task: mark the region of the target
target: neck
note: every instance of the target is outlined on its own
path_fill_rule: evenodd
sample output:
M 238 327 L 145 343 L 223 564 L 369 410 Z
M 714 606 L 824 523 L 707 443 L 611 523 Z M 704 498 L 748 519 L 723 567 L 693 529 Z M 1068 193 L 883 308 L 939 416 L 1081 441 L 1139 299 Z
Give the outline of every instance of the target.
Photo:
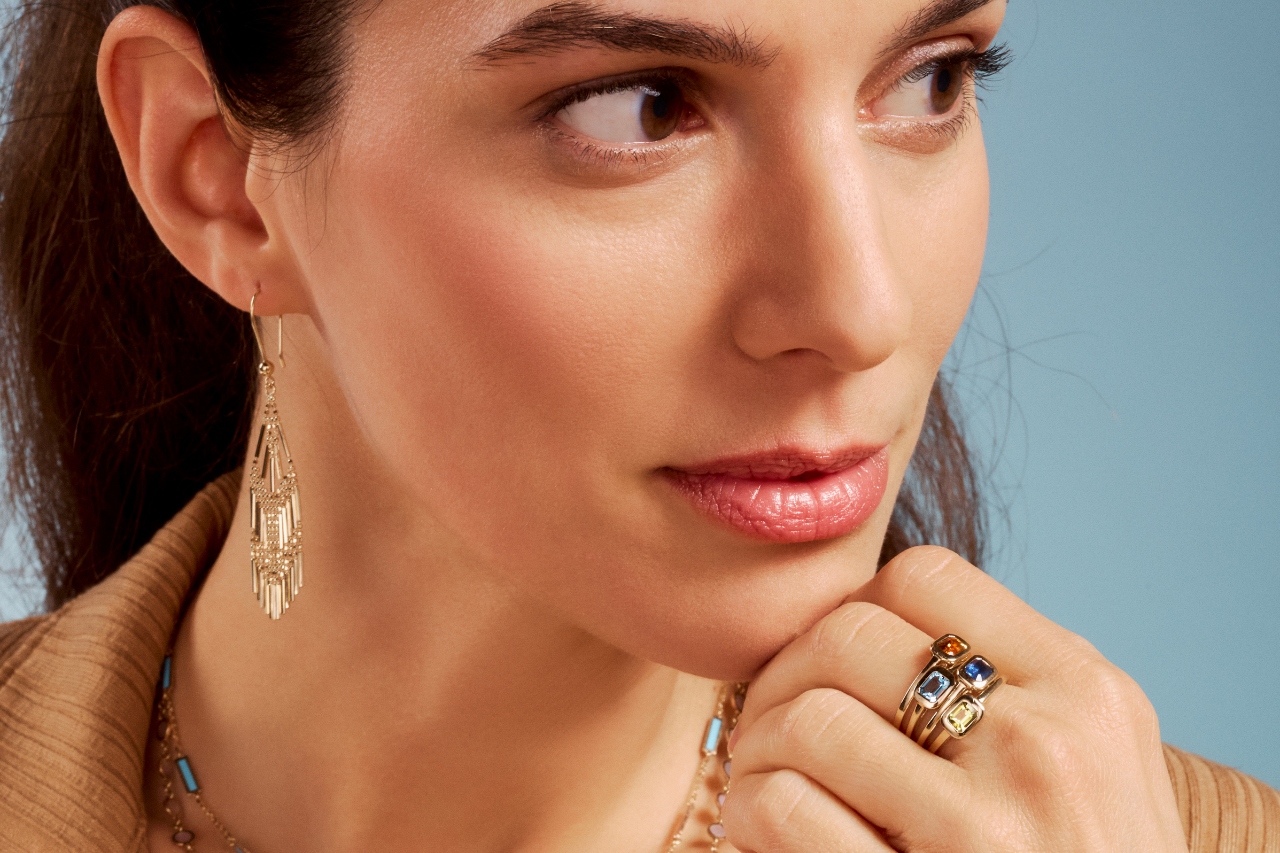
M 196 597 L 176 641 L 174 699 L 184 741 L 208 803 L 233 833 L 258 852 L 341 849 L 492 851 L 661 851 L 699 764 L 702 729 L 715 706 L 718 685 L 627 655 L 559 619 L 497 578 L 441 531 L 400 508 L 411 505 L 385 479 L 364 489 L 376 468 L 345 446 L 345 466 L 306 464 L 308 460 L 343 458 L 343 454 L 289 430 L 289 413 L 282 411 L 302 489 L 308 583 L 282 621 L 270 622 L 249 589 L 247 481 L 227 542 Z

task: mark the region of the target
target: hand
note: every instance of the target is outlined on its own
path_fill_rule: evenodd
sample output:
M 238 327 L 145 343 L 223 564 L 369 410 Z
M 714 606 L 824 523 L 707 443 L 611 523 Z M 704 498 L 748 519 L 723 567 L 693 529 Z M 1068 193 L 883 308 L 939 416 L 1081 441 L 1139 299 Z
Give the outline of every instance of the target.
M 998 583 L 953 553 L 937 548 L 916 548 L 901 554 L 840 607 L 780 652 L 751 685 L 733 741 L 733 779 L 722 815 L 731 843 L 744 853 L 903 851 L 980 851 L 1029 853 L 1188 851 L 1164 759 L 1154 709 L 1136 684 L 1086 642 L 1035 612 Z M 892 724 L 900 701 L 929 658 L 934 638 L 956 633 L 998 668 L 1006 683 L 986 699 L 986 714 L 962 740 L 951 739 L 933 756 Z

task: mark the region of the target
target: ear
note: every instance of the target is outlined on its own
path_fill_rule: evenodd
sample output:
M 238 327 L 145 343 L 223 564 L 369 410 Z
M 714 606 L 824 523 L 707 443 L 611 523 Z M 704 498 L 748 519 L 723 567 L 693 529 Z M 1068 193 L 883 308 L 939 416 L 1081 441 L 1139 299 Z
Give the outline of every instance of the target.
M 153 6 L 132 6 L 110 23 L 102 42 L 97 65 L 97 82 L 106 117 L 120 154 L 129 183 L 160 239 L 190 273 L 233 305 L 245 311 L 259 287 L 258 314 L 308 313 L 309 300 L 287 241 L 274 236 L 247 191 L 249 154 L 227 134 L 196 33 L 183 21 Z

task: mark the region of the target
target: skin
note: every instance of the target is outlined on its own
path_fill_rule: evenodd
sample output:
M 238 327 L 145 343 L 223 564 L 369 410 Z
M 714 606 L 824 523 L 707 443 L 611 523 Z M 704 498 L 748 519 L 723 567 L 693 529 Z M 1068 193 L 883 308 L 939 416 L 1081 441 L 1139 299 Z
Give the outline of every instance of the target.
M 208 803 L 254 850 L 658 851 L 684 798 L 719 680 L 755 679 L 735 739 L 734 784 L 724 810 L 733 850 L 1186 850 L 1150 704 L 1124 674 L 955 555 L 915 548 L 875 575 L 877 555 L 938 367 L 963 318 L 981 269 L 988 201 L 985 155 L 976 117 L 955 133 L 939 134 L 935 121 L 880 116 L 874 109 L 931 44 L 990 45 L 1005 11 L 999 0 L 882 57 L 923 1 L 611 0 L 605 8 L 743 25 L 777 55 L 753 68 L 586 47 L 482 68 L 469 57 L 538 4 L 385 0 L 352 25 L 353 58 L 334 133 L 314 149 L 268 149 L 220 117 L 193 32 L 157 8 L 133 7 L 112 22 L 101 48 L 98 86 L 131 185 L 162 240 L 193 275 L 238 308 L 287 317 L 277 396 L 304 499 L 308 585 L 282 622 L 268 622 L 247 589 L 247 496 L 175 642 L 176 709 Z M 801 545 L 756 541 L 694 512 L 658 471 L 786 445 L 833 450 L 853 443 L 889 446 L 889 494 L 853 534 Z M 700 78 L 699 125 L 656 154 L 585 160 L 527 106 L 564 85 L 675 63 Z M 892 728 L 892 712 L 939 634 L 959 632 L 1000 666 L 1007 679 L 975 734 L 930 756 Z M 150 840 L 154 851 L 173 849 L 150 767 Z

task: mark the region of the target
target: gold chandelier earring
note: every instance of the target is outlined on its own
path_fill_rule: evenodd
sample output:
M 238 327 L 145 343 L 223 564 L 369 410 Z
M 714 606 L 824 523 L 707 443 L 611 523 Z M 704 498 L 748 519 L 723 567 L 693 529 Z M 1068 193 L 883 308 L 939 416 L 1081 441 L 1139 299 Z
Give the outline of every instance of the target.
M 260 319 L 255 312 L 258 289 L 251 298 L 250 309 L 251 326 L 261 359 L 257 369 L 262 381 L 262 404 L 261 423 L 255 439 L 253 458 L 249 473 L 250 509 L 250 557 L 253 591 L 265 613 L 273 620 L 278 620 L 290 606 L 303 584 L 302 527 L 297 479 L 280 421 L 275 396 L 274 366 L 267 356 L 260 331 Z M 283 316 L 278 316 L 278 358 L 283 368 Z

